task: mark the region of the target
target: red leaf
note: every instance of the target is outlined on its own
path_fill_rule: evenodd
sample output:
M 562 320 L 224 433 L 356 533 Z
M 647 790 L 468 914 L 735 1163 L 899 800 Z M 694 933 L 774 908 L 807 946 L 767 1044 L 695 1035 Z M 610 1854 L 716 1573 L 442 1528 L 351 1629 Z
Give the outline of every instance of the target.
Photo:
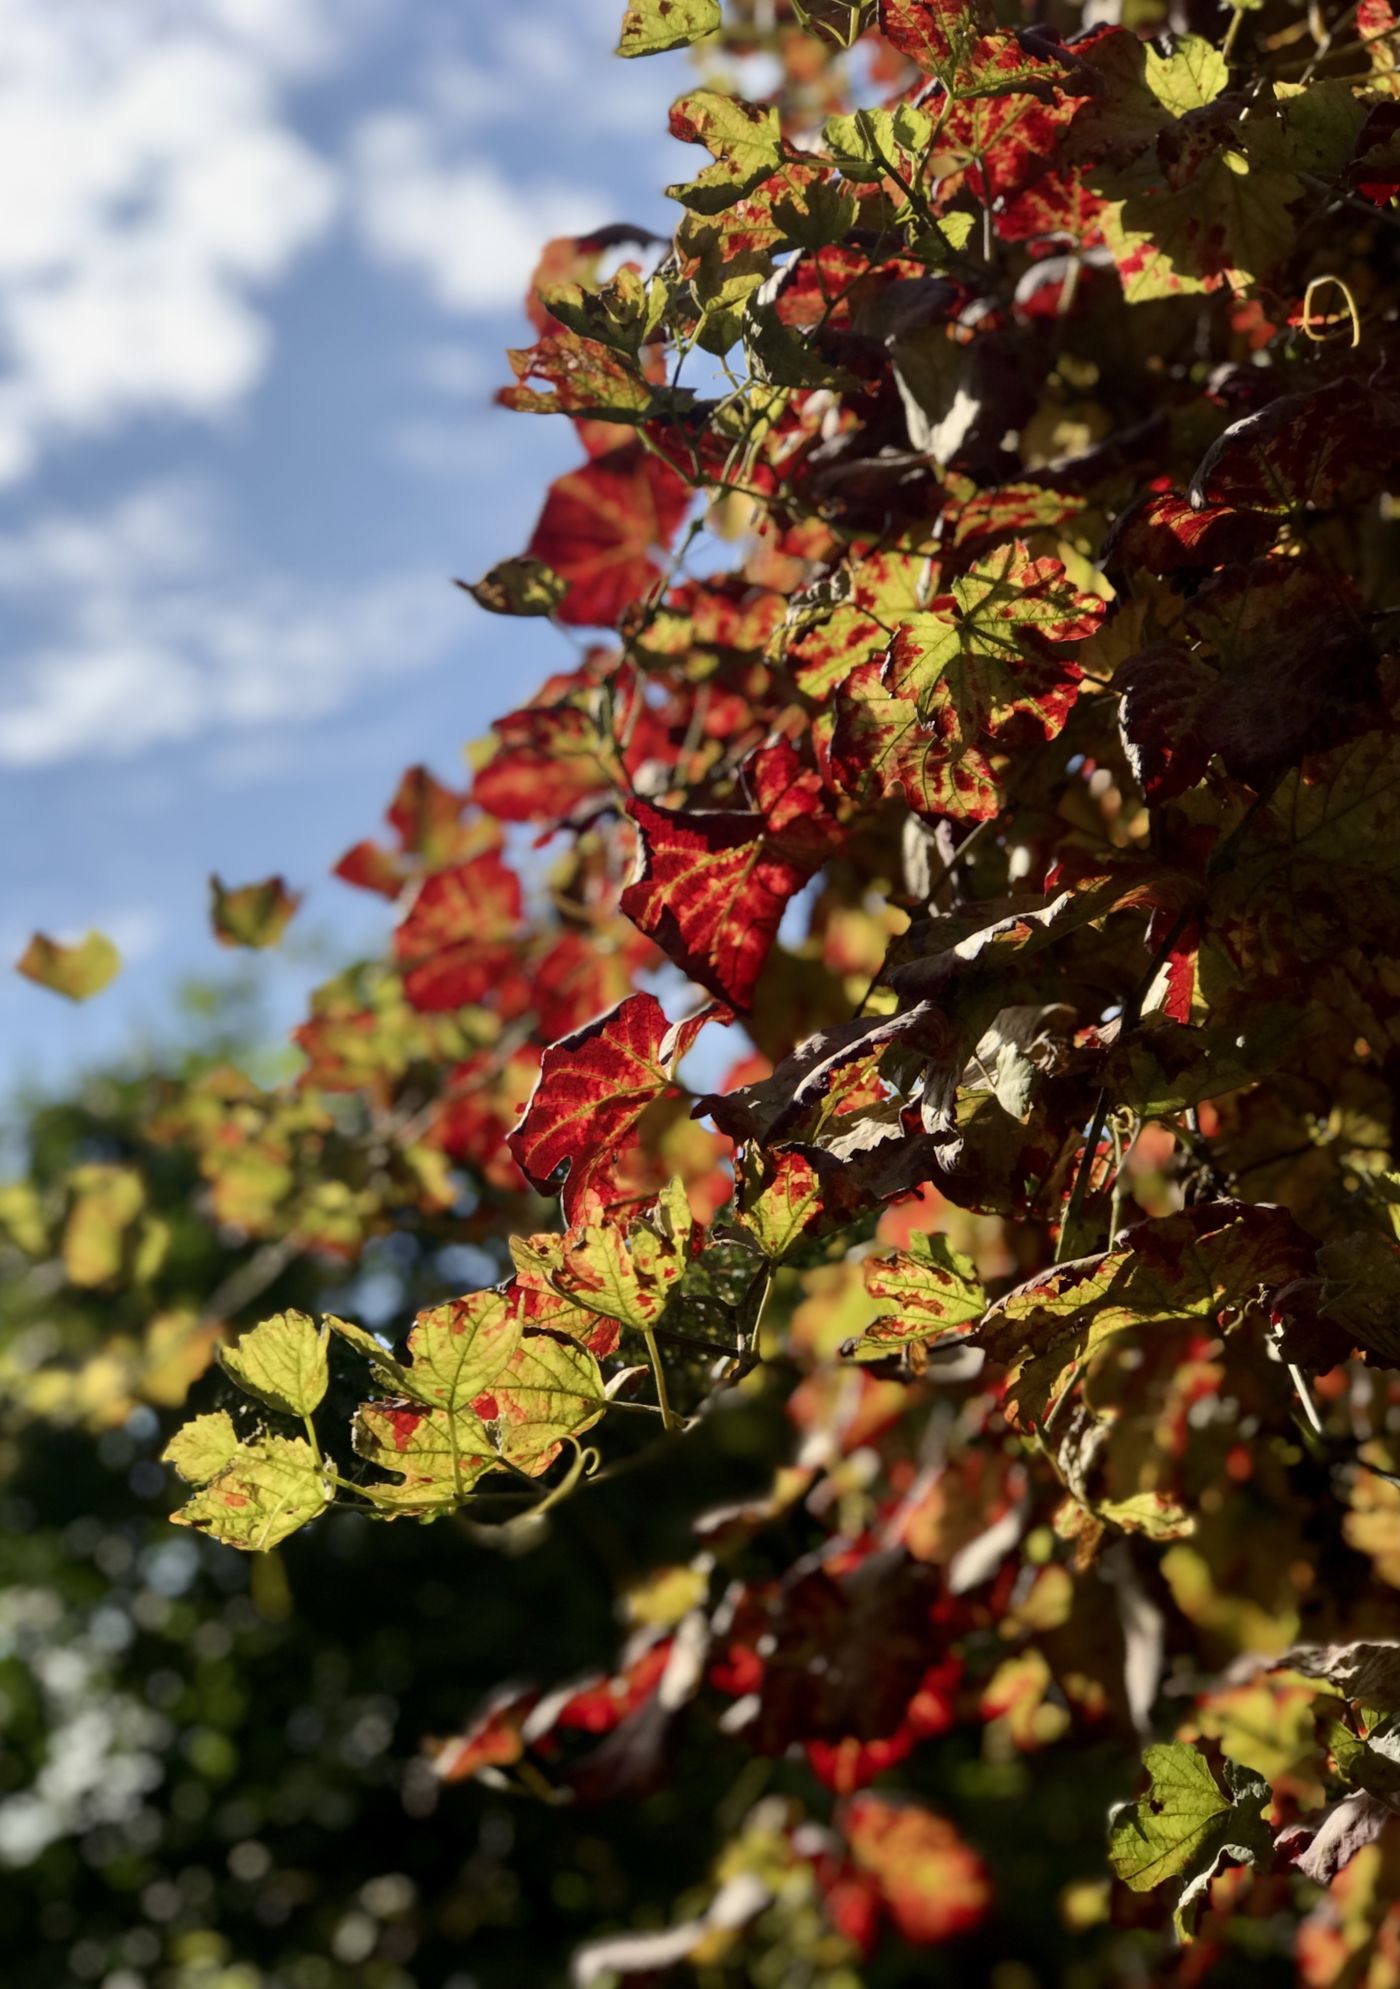
M 555 480 L 527 549 L 571 584 L 557 611 L 558 620 L 574 625 L 616 626 L 630 603 L 657 582 L 660 573 L 650 554 L 670 544 L 689 506 L 690 489 L 680 476 L 633 441 Z
M 989 10 L 982 4 L 965 4 L 963 0 L 879 0 L 879 27 L 884 36 L 903 55 L 930 74 L 944 70 L 956 50 L 964 47 L 991 24 Z
M 856 1865 L 871 1876 L 879 1890 L 882 1902 L 902 1937 L 916 1945 L 937 1944 L 977 1927 L 992 1904 L 992 1887 L 981 1858 L 960 1839 L 954 1825 L 919 1805 L 865 1793 L 848 1804 L 841 1820 Z
M 452 1009 L 481 1000 L 514 964 L 516 936 L 524 908 L 520 882 L 495 851 L 487 851 L 453 868 L 428 877 L 394 938 L 397 959 L 414 963 L 405 976 L 405 990 L 412 1005 L 431 1011 Z
M 756 811 L 672 811 L 634 800 L 629 809 L 640 831 L 638 872 L 621 897 L 622 909 L 697 981 L 736 1007 L 747 1008 L 788 902 L 811 877 L 830 839 L 831 819 L 823 804 L 817 775 L 802 769 L 795 750 L 784 740 L 753 755 L 751 767 Z
M 556 1192 L 556 1177 L 563 1173 L 564 1211 L 570 1219 L 587 1189 L 594 1185 L 606 1194 L 606 1175 L 647 1107 L 675 1089 L 673 1073 L 706 1022 L 717 1015 L 713 1006 L 672 1026 L 654 996 L 640 992 L 549 1048 L 544 1055 L 539 1079 L 525 1114 L 507 1140 L 512 1154 L 533 1186 L 544 1195 Z

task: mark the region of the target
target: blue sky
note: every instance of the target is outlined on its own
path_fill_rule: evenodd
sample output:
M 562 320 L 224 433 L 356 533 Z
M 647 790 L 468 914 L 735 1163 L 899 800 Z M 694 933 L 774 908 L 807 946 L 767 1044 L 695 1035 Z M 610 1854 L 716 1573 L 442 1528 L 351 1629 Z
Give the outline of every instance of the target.
M 327 961 L 378 943 L 387 909 L 326 877 L 336 855 L 375 826 L 401 769 L 417 759 L 460 781 L 462 748 L 567 653 L 549 630 L 487 618 L 449 584 L 523 547 L 547 481 L 576 455 L 566 426 L 495 409 L 506 345 L 529 342 L 519 300 L 542 240 L 616 219 L 665 225 L 662 185 L 690 163 L 665 133 L 667 104 L 690 80 L 684 59 L 614 60 L 618 0 L 0 0 L 0 514 L 0 959 L 12 962 L 35 927 L 69 938 L 97 925 L 124 948 L 123 976 L 82 1009 L 0 972 L 2 1080 L 54 1080 L 160 1028 L 177 981 L 228 969 L 206 926 L 207 874 L 242 883 L 280 869 L 309 893 L 286 958 L 259 964 L 280 1020 Z

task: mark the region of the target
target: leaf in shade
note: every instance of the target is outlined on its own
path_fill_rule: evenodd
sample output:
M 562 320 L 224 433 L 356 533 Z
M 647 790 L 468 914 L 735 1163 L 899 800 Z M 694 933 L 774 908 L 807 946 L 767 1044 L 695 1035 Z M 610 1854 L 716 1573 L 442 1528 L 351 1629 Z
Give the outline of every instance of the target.
M 1173 492 L 1151 495 L 1121 516 L 1104 546 L 1103 563 L 1111 569 L 1138 570 L 1162 576 L 1178 572 L 1215 568 L 1262 553 L 1273 535 L 1273 526 L 1266 520 L 1224 504 L 1193 505 L 1188 497 Z
M 331 1500 L 325 1474 L 307 1440 L 266 1435 L 239 1446 L 230 1462 L 172 1516 L 174 1522 L 206 1533 L 225 1544 L 250 1552 L 270 1550 L 324 1510 Z
M 978 1927 L 992 1909 L 994 1896 L 991 1881 L 981 1858 L 960 1836 L 952 1823 L 911 1800 L 862 1792 L 848 1803 L 838 1818 L 856 1866 L 874 1880 L 884 1906 L 900 1935 L 914 1946 L 944 1942 Z
M 75 1002 L 85 1001 L 103 990 L 115 978 L 121 967 L 121 956 L 112 941 L 99 932 L 90 931 L 83 941 L 67 945 L 38 932 L 33 935 L 17 965 L 17 970 L 31 980 Z
M 1286 1209 L 1221 1200 L 1136 1225 L 1106 1254 L 1059 1265 L 1027 1282 L 994 1305 L 972 1337 L 996 1361 L 1009 1368 L 1008 1412 L 1022 1427 L 1039 1427 L 1095 1351 L 1114 1335 L 1132 1329 L 1198 1319 L 1223 1334 L 1250 1306 L 1310 1271 L 1314 1247 Z
M 652 554 L 670 545 L 689 508 L 691 489 L 675 471 L 635 442 L 627 442 L 554 480 L 526 551 L 529 557 L 547 564 L 568 586 L 555 611 L 559 620 L 573 626 L 615 627 L 634 600 L 648 591 L 661 577 Z
M 719 0 L 631 0 L 624 14 L 617 54 L 626 57 L 641 57 L 689 46 L 720 28 L 721 16 Z
M 1345 378 L 1281 397 L 1230 424 L 1207 451 L 1190 483 L 1189 498 L 1194 508 L 1223 504 L 1278 516 L 1360 500 L 1382 486 L 1400 449 L 1400 403 L 1366 384 Z
M 538 617 L 553 614 L 568 591 L 568 583 L 541 559 L 523 555 L 497 562 L 479 581 L 456 583 L 484 609 L 495 614 L 519 617 Z
M 215 936 L 224 946 L 263 949 L 277 945 L 302 902 L 302 895 L 290 891 L 281 875 L 239 887 L 226 887 L 216 874 L 210 877 L 211 920 Z
M 674 1089 L 674 1071 L 707 1021 L 719 1013 L 713 1006 L 672 1026 L 653 995 L 639 992 L 545 1051 L 538 1082 L 525 1113 L 507 1141 L 521 1170 L 540 1193 L 555 1193 L 561 1180 L 566 1215 L 571 1217 L 591 1183 L 603 1179 L 617 1152 L 631 1137 L 645 1109 Z

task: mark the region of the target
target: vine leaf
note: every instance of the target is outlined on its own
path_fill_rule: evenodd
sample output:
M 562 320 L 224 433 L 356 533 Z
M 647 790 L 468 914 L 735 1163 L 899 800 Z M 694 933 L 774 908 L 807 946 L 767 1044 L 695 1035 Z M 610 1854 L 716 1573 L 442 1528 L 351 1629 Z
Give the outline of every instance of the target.
M 632 0 L 624 12 L 617 54 L 631 58 L 646 56 L 689 46 L 720 28 L 722 16 L 719 0 Z
M 318 1331 L 310 1316 L 292 1309 L 262 1322 L 221 1353 L 222 1364 L 239 1387 L 279 1413 L 302 1418 L 312 1415 L 324 1396 L 328 1381 L 328 1326 Z
M 739 1010 L 747 1008 L 789 902 L 814 874 L 834 827 L 821 798 L 819 776 L 801 768 L 796 751 L 784 740 L 755 753 L 751 767 L 757 806 L 754 811 L 673 811 L 635 799 L 628 808 L 639 830 L 637 870 L 621 899 L 622 910 L 700 984 Z
M 696 1229 L 682 1182 L 675 1178 L 647 1211 L 626 1224 L 613 1219 L 577 1225 L 561 1235 L 512 1240 L 512 1251 L 519 1273 L 590 1313 L 645 1332 L 656 1324 L 693 1251 Z
M 203 1486 L 232 1463 L 241 1444 L 232 1419 L 225 1410 L 197 1416 L 180 1428 L 170 1440 L 162 1454 L 164 1461 L 169 1462 L 190 1485 Z
M 964 1341 L 987 1307 L 984 1291 L 971 1260 L 940 1234 L 915 1233 L 907 1248 L 887 1258 L 867 1258 L 863 1271 L 867 1294 L 881 1306 L 879 1315 L 863 1334 L 843 1344 L 843 1356 L 859 1359 L 885 1356 L 906 1345 Z
M 1086 1361 L 1112 1336 L 1130 1329 L 1198 1319 L 1225 1331 L 1254 1302 L 1306 1274 L 1314 1260 L 1311 1243 L 1285 1209 L 1221 1200 L 1135 1225 L 1110 1252 L 1057 1266 L 1026 1283 L 993 1306 L 972 1338 L 1009 1370 L 1007 1412 L 1023 1427 L 1041 1426 Z
M 495 614 L 519 617 L 548 616 L 556 610 L 567 592 L 567 582 L 542 560 L 524 554 L 498 562 L 479 581 L 458 583 L 483 609 Z
M 586 1190 L 594 1186 L 606 1195 L 609 1170 L 620 1147 L 631 1139 L 645 1109 L 675 1089 L 675 1070 L 707 1021 L 722 1012 L 710 1007 L 672 1026 L 653 995 L 638 992 L 545 1051 L 537 1084 L 521 1121 L 508 1137 L 509 1148 L 525 1176 L 540 1193 L 554 1193 L 557 1176 L 562 1180 L 565 1216 L 574 1219 Z
M 106 988 L 121 970 L 121 956 L 113 942 L 100 932 L 90 931 L 81 942 L 65 944 L 36 931 L 17 964 L 17 971 L 38 984 L 75 1002 L 86 1001 Z
M 1267 1782 L 1233 1762 L 1225 1763 L 1230 1792 L 1222 1791 L 1204 1755 L 1188 1743 L 1174 1742 L 1146 1747 L 1143 1758 L 1151 1782 L 1145 1796 L 1119 1813 L 1110 1831 L 1109 1858 L 1116 1875 L 1134 1891 L 1148 1891 L 1172 1878 L 1190 1874 L 1204 1880 L 1222 1857 L 1241 1864 L 1269 1860 L 1273 1842 L 1260 1814 L 1271 1793 Z
M 331 1498 L 324 1471 L 306 1439 L 265 1435 L 238 1446 L 231 1460 L 172 1517 L 175 1524 L 188 1525 L 234 1547 L 253 1552 L 270 1550 L 324 1510 Z M 170 1459 L 181 1468 L 178 1454 Z
M 555 480 L 527 548 L 527 557 L 547 565 L 566 587 L 554 610 L 558 620 L 569 625 L 616 627 L 635 598 L 645 594 L 661 576 L 652 553 L 671 544 L 689 508 L 691 489 L 671 467 L 645 451 L 640 443 L 628 441 Z
M 302 895 L 291 891 L 282 876 L 273 876 L 259 882 L 237 887 L 226 887 L 216 874 L 210 877 L 211 921 L 215 936 L 224 946 L 263 950 L 277 945 L 302 902 Z

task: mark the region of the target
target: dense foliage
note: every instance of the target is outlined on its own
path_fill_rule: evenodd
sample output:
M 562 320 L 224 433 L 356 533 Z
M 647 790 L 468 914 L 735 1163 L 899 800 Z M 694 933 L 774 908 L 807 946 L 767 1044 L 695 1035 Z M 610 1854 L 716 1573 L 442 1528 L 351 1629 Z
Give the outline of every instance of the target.
M 375 1625 L 407 1765 L 380 1918 L 324 1874 L 239 1933 L 240 1901 L 194 1908 L 211 1974 L 173 1904 L 139 1980 L 303 1985 L 691 1979 L 707 1984 L 1395 1982 L 1400 1961 L 1400 914 L 1400 531 L 1390 487 L 1400 455 L 1400 113 L 1390 4 L 1156 12 L 886 0 L 635 0 L 621 27 L 627 57 L 699 46 L 670 130 L 698 149 L 671 243 L 625 225 L 545 250 L 505 404 L 573 421 L 581 461 L 552 485 L 528 546 L 468 589 L 486 610 L 588 632 L 562 670 L 473 749 L 464 793 L 416 769 L 337 874 L 398 907 L 390 951 L 319 990 L 285 1083 L 204 1058 L 4 1190 L 0 1220 L 29 1271 L 4 1354 L 24 1471 L 42 1469 L 41 1423 L 161 1428 L 199 1583 L 227 1564 L 273 1692 L 289 1692 L 270 1647 L 335 1674 L 311 1757 Z M 299 903 L 280 878 L 213 890 L 215 929 L 232 946 L 275 944 Z M 73 950 L 36 936 L 24 970 L 72 997 L 95 991 L 116 964 L 98 935 Z M 274 1788 L 267 1826 L 316 1834 L 316 1775 L 301 1813 Z M 229 1801 L 276 1771 L 230 1746 Z M 196 1693 L 194 1645 L 165 1692 Z

